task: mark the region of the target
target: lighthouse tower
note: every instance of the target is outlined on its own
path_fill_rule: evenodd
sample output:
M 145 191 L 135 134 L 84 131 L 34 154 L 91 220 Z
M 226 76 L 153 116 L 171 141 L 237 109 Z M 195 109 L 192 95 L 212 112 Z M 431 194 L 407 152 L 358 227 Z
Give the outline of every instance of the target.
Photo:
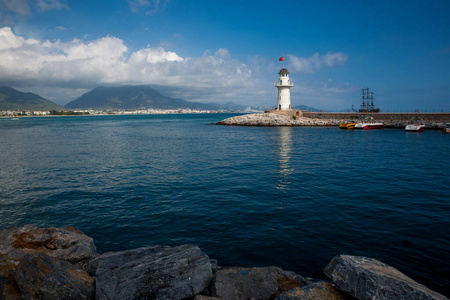
M 278 81 L 275 85 L 276 88 L 277 86 L 278 92 L 277 106 L 276 110 L 285 111 L 291 110 L 290 88 L 294 85 L 290 82 L 289 75 L 289 73 L 287 69 L 283 68 L 282 68 L 279 73 L 279 77 Z

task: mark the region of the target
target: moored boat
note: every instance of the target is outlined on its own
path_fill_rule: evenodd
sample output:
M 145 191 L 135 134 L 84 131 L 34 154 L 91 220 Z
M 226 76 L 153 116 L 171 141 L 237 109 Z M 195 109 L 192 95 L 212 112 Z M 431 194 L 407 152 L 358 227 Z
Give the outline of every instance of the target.
M 444 123 L 444 125 L 443 129 L 445 133 L 450 133 L 450 123 Z
M 356 123 L 352 122 L 348 122 L 350 123 L 341 123 L 339 126 L 340 129 L 353 129 L 355 127 Z
M 366 130 L 371 129 L 378 129 L 383 127 L 384 125 L 383 123 L 379 122 L 375 122 L 373 121 L 373 117 L 366 117 L 366 120 L 368 121 L 358 123 L 353 127 L 356 129 L 362 129 Z
M 374 123 L 358 123 L 353 127 L 356 129 L 362 129 L 366 130 L 371 129 L 377 129 L 382 128 L 384 124 L 382 123 L 376 122 L 372 122 Z
M 423 124 L 410 124 L 405 127 L 405 131 L 410 132 L 422 132 L 425 127 L 425 125 Z

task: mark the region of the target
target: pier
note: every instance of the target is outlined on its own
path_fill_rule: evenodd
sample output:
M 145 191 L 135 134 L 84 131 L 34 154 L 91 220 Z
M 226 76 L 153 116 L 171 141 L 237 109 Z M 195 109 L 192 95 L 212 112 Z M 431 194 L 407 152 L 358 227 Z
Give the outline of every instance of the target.
M 426 125 L 426 129 L 442 129 L 444 123 L 450 122 L 450 113 L 381 113 L 337 112 L 314 112 L 295 110 L 282 111 L 278 110 L 267 110 L 263 113 L 243 115 L 226 119 L 217 123 L 219 125 L 254 126 L 339 126 L 340 123 L 351 121 L 359 122 L 361 120 L 369 119 L 373 118 L 373 121 L 384 123 L 384 128 L 405 128 L 406 124 L 417 123 L 422 123 Z
M 399 113 L 375 113 L 343 112 L 314 112 L 302 111 L 302 116 L 304 117 L 316 119 L 324 119 L 343 120 L 347 121 L 351 120 L 358 121 L 367 118 L 371 118 L 375 121 L 384 123 L 384 127 L 393 128 L 404 128 L 407 124 L 414 123 L 424 123 L 428 129 L 432 128 L 439 129 L 442 127 L 442 123 L 450 122 L 450 113 Z

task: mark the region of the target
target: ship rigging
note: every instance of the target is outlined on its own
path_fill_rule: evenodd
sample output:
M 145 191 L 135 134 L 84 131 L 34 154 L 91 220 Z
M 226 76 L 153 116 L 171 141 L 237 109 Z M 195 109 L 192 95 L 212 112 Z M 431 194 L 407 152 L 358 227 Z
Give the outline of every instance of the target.
M 382 111 L 378 108 L 376 108 L 373 102 L 374 98 L 373 96 L 373 92 L 369 92 L 369 88 L 363 88 L 362 90 L 361 97 L 362 103 L 359 110 L 360 114 L 361 112 L 372 113 L 378 113 Z

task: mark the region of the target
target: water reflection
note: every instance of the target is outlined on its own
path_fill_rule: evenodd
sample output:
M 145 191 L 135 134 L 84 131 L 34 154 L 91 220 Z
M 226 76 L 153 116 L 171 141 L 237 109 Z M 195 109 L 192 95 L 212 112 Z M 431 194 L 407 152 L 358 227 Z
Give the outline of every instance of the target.
M 288 188 L 290 181 L 289 175 L 294 171 L 293 167 L 291 165 L 290 161 L 292 157 L 292 127 L 277 127 L 276 129 L 278 134 L 277 141 L 278 170 L 277 178 L 278 177 L 276 188 L 280 190 L 284 190 Z

